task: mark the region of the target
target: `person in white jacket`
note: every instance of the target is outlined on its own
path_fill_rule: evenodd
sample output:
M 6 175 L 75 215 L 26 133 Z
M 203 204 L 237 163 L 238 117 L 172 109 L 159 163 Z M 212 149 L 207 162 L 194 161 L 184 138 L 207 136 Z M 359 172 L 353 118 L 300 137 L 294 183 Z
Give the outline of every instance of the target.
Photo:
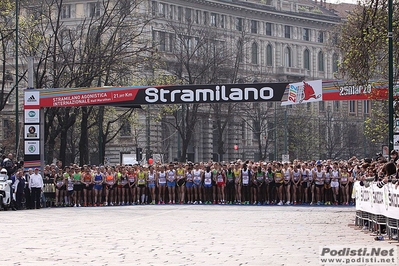
M 43 183 L 43 179 L 40 173 L 38 168 L 35 168 L 34 171 L 35 172 L 31 175 L 30 176 L 29 183 L 29 187 L 31 191 L 32 207 L 34 209 L 40 209 L 40 199 L 42 190 L 44 185 Z

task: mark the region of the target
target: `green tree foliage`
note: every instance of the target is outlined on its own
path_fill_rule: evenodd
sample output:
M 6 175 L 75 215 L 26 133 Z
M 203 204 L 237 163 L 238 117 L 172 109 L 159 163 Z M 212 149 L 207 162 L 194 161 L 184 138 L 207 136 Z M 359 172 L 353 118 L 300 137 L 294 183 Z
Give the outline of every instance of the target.
M 145 29 L 149 21 L 145 13 L 141 12 L 145 2 L 141 0 L 102 0 L 83 4 L 79 6 L 64 0 L 33 0 L 24 2 L 22 9 L 26 23 L 30 25 L 29 31 L 23 32 L 21 38 L 22 55 L 27 56 L 33 56 L 35 60 L 35 88 L 46 88 L 90 87 L 106 85 L 124 86 L 130 80 L 134 70 L 139 66 L 144 67 L 142 58 L 153 48 L 145 33 Z M 88 146 L 89 130 L 97 120 L 92 121 L 94 112 L 92 107 L 82 107 L 80 108 L 47 108 L 46 113 L 45 138 L 46 144 L 55 143 L 59 136 L 60 145 L 59 156 L 55 156 L 52 145 L 47 145 L 49 157 L 48 162 L 54 156 L 64 161 L 67 143 L 66 133 L 70 127 L 74 125 L 78 114 L 80 124 L 79 147 L 80 164 L 88 163 L 89 151 Z M 115 123 L 119 123 L 119 119 L 114 121 Z M 103 128 L 109 128 L 106 124 Z

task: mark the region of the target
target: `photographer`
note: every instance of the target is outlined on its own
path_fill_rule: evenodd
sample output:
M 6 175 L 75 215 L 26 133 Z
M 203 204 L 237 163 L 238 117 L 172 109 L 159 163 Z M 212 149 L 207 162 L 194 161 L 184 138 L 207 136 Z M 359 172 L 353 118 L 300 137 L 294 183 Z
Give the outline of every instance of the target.
M 389 162 L 384 165 L 383 170 L 384 176 L 382 180 L 377 183 L 377 187 L 381 188 L 389 182 L 392 182 L 392 179 L 395 179 L 396 182 L 396 166 L 393 162 Z

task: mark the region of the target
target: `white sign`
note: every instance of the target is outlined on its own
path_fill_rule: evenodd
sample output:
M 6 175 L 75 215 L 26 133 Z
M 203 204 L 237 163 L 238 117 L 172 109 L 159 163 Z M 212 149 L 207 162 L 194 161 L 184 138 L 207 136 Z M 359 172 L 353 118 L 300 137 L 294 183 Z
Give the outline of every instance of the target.
M 289 162 L 289 155 L 288 154 L 284 155 L 283 153 L 282 158 L 282 162 Z
M 36 106 L 40 105 L 40 92 L 32 89 L 33 90 L 26 90 L 24 96 L 24 104 L 27 106 Z
M 395 133 L 399 133 L 399 119 L 395 119 L 395 126 L 394 131 Z
M 40 153 L 40 141 L 25 141 L 25 155 L 39 155 Z
M 40 121 L 40 110 L 38 109 L 27 109 L 25 110 L 24 111 L 25 123 L 39 123 Z
M 25 139 L 38 139 L 40 138 L 39 131 L 40 126 L 38 125 L 25 125 L 25 133 L 24 135 Z
M 399 135 L 394 135 L 393 138 L 394 138 L 393 140 L 394 148 L 395 150 L 399 150 Z

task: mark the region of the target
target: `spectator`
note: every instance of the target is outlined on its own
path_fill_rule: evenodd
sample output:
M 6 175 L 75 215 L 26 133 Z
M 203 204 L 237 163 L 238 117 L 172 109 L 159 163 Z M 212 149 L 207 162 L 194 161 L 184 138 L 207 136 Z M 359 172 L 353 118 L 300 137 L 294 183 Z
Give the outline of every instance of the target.
M 15 188 L 16 202 L 16 207 L 18 210 L 22 209 L 22 200 L 24 196 L 24 190 L 26 181 L 22 170 L 20 170 L 22 169 L 18 170 L 16 174 L 16 178 L 14 186 Z

